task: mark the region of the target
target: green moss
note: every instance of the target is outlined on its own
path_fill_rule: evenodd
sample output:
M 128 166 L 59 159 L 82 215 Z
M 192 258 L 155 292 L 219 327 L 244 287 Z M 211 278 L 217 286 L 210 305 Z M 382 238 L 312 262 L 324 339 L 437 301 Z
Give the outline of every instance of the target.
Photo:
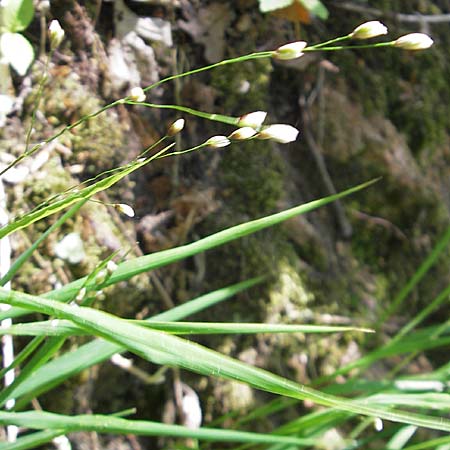
M 303 322 L 311 312 L 307 309 L 310 303 L 314 301 L 314 295 L 309 289 L 303 279 L 304 275 L 299 269 L 298 265 L 293 264 L 293 262 L 286 259 L 281 259 L 277 265 L 277 280 L 271 287 L 269 293 L 269 304 L 266 308 L 266 317 L 265 322 L 274 323 L 282 323 Z
M 271 61 L 267 59 L 249 61 L 242 64 L 235 64 L 222 67 L 213 72 L 211 78 L 211 86 L 218 90 L 219 100 L 224 111 L 228 111 L 228 114 L 233 113 L 240 115 L 256 110 L 267 109 L 268 88 L 272 66 Z
M 84 177 L 90 177 L 120 164 L 126 156 L 127 151 L 126 146 L 127 140 L 125 131 L 116 111 L 109 110 L 85 122 L 70 132 L 64 134 L 57 140 L 67 148 L 63 153 L 65 162 L 69 164 L 82 164 Z M 53 128 L 52 134 L 59 128 L 75 122 L 82 117 L 97 111 L 104 106 L 104 101 L 95 95 L 81 83 L 77 73 L 70 72 L 65 75 L 52 77 L 46 85 L 43 94 L 40 104 L 43 111 Z M 36 87 L 34 94 L 28 98 L 28 106 L 31 110 L 37 91 Z M 39 123 L 35 126 L 38 132 L 48 132 Z
M 229 206 L 239 213 L 253 217 L 271 212 L 275 209 L 277 203 L 283 193 L 283 167 L 279 156 L 270 143 L 255 141 L 234 146 L 224 155 L 220 165 L 220 180 L 223 187 L 223 196 Z
M 51 158 L 40 171 L 40 172 L 24 180 L 22 187 L 24 196 L 28 202 L 28 208 L 36 206 L 47 200 L 56 193 L 62 192 L 73 186 L 76 182 L 64 168 L 63 168 L 59 157 Z M 24 199 L 19 199 L 17 200 L 21 201 Z
M 450 39 L 445 26 L 435 25 L 432 31 L 433 37 L 439 44 L 424 52 L 409 52 L 396 49 L 376 49 L 365 51 L 348 51 L 331 54 L 330 58 L 340 69 L 339 79 L 345 81 L 345 85 L 352 100 L 362 105 L 366 115 L 380 114 L 392 121 L 399 131 L 407 136 L 408 143 L 413 153 L 418 154 L 424 150 L 435 149 L 443 143 L 450 128 L 450 118 L 445 100 L 450 97 L 450 69 L 447 63 L 450 56 Z M 358 19 L 350 14 L 345 20 L 340 16 L 332 21 L 331 26 L 338 35 L 353 27 Z M 398 23 L 385 21 L 391 33 L 392 38 L 411 32 L 411 28 L 401 28 Z M 385 10 L 395 11 L 395 2 L 387 1 L 385 6 Z M 414 13 L 418 10 L 408 5 Z M 408 12 L 402 8 L 402 13 Z

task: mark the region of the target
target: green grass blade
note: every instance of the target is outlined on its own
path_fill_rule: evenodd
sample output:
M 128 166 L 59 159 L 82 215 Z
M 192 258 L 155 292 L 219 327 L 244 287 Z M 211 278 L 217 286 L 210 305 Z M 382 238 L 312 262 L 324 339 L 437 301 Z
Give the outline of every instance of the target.
M 94 195 L 109 188 L 128 175 L 147 164 L 172 146 L 173 144 L 153 156 L 142 161 L 136 161 L 124 166 L 120 170 L 93 184 L 80 189 L 70 191 L 64 195 L 60 200 L 56 199 L 49 204 L 36 209 L 19 218 L 0 229 L 0 239 L 13 232 L 26 227 L 37 221 L 56 213 L 61 210 L 70 206 L 75 203 L 91 198 Z
M 335 410 L 327 409 L 328 410 L 312 413 L 307 415 L 308 420 L 303 425 L 298 418 L 276 429 L 273 433 L 275 434 L 279 433 L 285 435 L 291 435 L 303 438 L 317 439 L 317 443 L 314 449 L 327 449 L 328 443 L 324 437 L 326 432 L 346 425 L 345 424 L 352 415 L 343 413 Z M 263 447 L 266 450 L 295 450 L 295 448 L 277 444 Z M 263 449 L 262 447 L 251 444 L 245 444 L 233 450 Z M 344 450 L 351 450 L 348 447 Z M 337 447 L 344 449 L 343 447 Z
M 405 336 L 413 329 L 422 322 L 433 312 L 445 302 L 450 303 L 450 285 L 448 285 L 438 296 L 425 307 L 419 311 L 417 315 L 405 325 L 393 339 L 394 342 Z
M 178 335 L 219 334 L 247 334 L 270 333 L 329 333 L 355 331 L 364 332 L 372 332 L 372 330 L 362 328 L 343 326 L 301 325 L 275 324 L 245 323 L 219 323 L 197 322 L 167 322 L 139 320 L 129 320 L 130 323 L 169 333 Z M 4 329 L 0 328 L 0 335 L 31 336 L 77 336 L 90 334 L 87 331 L 68 320 L 52 320 L 46 321 L 16 324 Z
M 338 369 L 330 376 L 321 377 L 315 380 L 315 384 L 319 384 L 336 377 L 336 376 L 346 374 L 352 370 L 357 369 L 363 370 L 382 358 L 393 356 L 402 355 L 406 353 L 426 350 L 438 347 L 444 347 L 450 343 L 450 336 L 436 337 L 435 333 L 439 329 L 442 333 L 443 331 L 439 325 L 422 329 L 415 332 L 398 340 L 392 340 L 387 345 L 381 346 L 365 356 Z M 450 327 L 447 325 L 447 333 Z
M 228 299 L 242 291 L 263 282 L 266 278 L 260 276 L 208 293 L 193 300 L 186 302 L 156 316 L 159 320 L 164 320 L 173 321 L 178 320 L 205 309 L 215 304 Z M 28 314 L 28 310 L 20 308 L 12 308 L 4 314 L 0 311 L 0 320 L 9 317 L 18 317 L 22 315 Z M 60 301 L 67 301 L 72 298 L 69 296 L 58 296 Z M 51 299 L 54 296 L 50 295 Z M 80 284 L 81 289 L 82 284 Z
M 17 158 L 0 171 L 0 176 L 16 165 L 24 159 L 29 156 L 33 154 L 40 149 L 43 145 L 51 142 L 55 140 L 62 135 L 68 131 L 72 130 L 77 127 L 81 124 L 85 122 L 118 105 L 123 103 L 122 99 L 113 102 L 105 106 L 94 112 L 81 117 L 80 119 L 73 123 L 64 127 L 60 131 L 41 142 L 35 145 L 30 149 L 24 152 Z
M 155 83 L 144 88 L 144 93 L 159 86 L 170 81 L 199 73 L 223 66 L 231 64 L 240 63 L 247 61 L 257 59 L 261 59 L 270 58 L 274 55 L 272 51 L 266 51 L 264 52 L 258 52 L 225 60 L 220 61 L 211 65 L 205 66 L 178 74 L 173 75 L 165 78 Z
M 30 258 L 32 254 L 36 249 L 51 233 L 57 229 L 77 212 L 87 201 L 87 199 L 85 199 L 76 204 L 68 211 L 63 215 L 52 225 L 43 233 L 39 237 L 32 245 L 32 246 L 23 252 L 14 262 L 11 266 L 9 270 L 0 281 L 0 285 L 3 286 L 14 277 L 14 276 L 23 264 Z
M 134 321 L 134 323 L 154 329 L 178 335 L 183 334 L 245 334 L 268 333 L 330 333 L 355 331 L 369 333 L 373 332 L 373 330 L 362 328 L 343 326 L 304 325 L 276 324 L 244 323 L 219 323 L 197 322 L 159 322 L 153 321 L 149 322 L 141 321 Z
M 32 399 L 52 389 L 62 383 L 69 378 L 81 372 L 86 369 L 102 362 L 109 358 L 114 354 L 121 351 L 125 351 L 125 349 L 109 342 L 101 340 L 96 340 L 83 345 L 75 350 L 68 352 L 49 362 L 34 372 L 33 377 L 27 379 L 10 394 L 10 397 L 16 399 L 16 409 L 21 409 Z
M 443 437 L 442 437 L 430 440 L 417 444 L 406 447 L 402 450 L 424 450 L 429 449 L 438 450 L 441 445 L 449 444 L 450 446 L 450 436 L 445 436 Z
M 21 397 L 16 403 L 17 407 L 22 407 L 31 399 L 51 389 L 72 376 L 96 364 L 103 362 L 116 353 L 125 351 L 124 347 L 102 340 L 95 340 L 61 356 L 51 361 L 34 372 L 33 377 L 25 380 L 23 384 L 14 390 L 11 396 L 16 398 Z M 238 293 L 262 282 L 265 277 L 257 277 L 211 292 L 171 309 L 148 319 L 149 321 L 156 320 L 176 321 L 201 311 L 231 298 Z
M 28 411 L 19 413 L 0 412 L 0 424 L 12 424 L 29 428 L 38 429 L 54 428 L 58 430 L 64 429 L 65 433 L 80 431 L 93 431 L 101 433 L 142 435 L 149 436 L 165 436 L 173 438 L 190 438 L 204 440 L 217 440 L 229 442 L 276 443 L 294 444 L 301 446 L 313 446 L 316 440 L 239 431 L 208 428 L 192 429 L 177 425 L 171 425 L 155 422 L 140 420 L 132 420 L 106 415 L 89 415 L 65 416 L 47 412 Z
M 360 395 L 368 396 L 374 394 L 390 392 L 401 393 L 405 393 L 444 392 L 447 386 L 448 375 L 441 376 L 438 372 L 434 371 L 414 376 L 409 376 L 400 378 L 393 380 L 385 380 L 377 381 L 360 378 L 356 379 L 349 379 L 343 383 L 337 383 L 326 386 L 324 390 L 328 393 L 335 395 L 349 395 L 353 396 Z
M 306 438 L 321 438 L 328 429 L 337 428 L 347 421 L 352 415 L 337 410 L 327 409 L 328 410 L 315 411 L 293 420 L 279 427 L 273 431 L 274 434 L 289 435 L 294 435 L 298 437 Z M 243 450 L 251 448 L 255 448 L 255 445 L 247 444 L 233 450 Z M 267 450 L 284 450 L 287 448 L 276 445 L 267 448 Z M 318 443 L 317 442 L 315 449 L 323 448 L 320 444 L 320 439 Z
M 291 218 L 314 210 L 338 199 L 350 195 L 368 187 L 379 180 L 375 179 L 334 195 L 307 203 L 278 213 L 231 227 L 189 244 L 175 248 L 136 258 L 119 264 L 118 269 L 111 275 L 106 284 L 98 289 L 129 279 L 138 274 L 159 268 L 224 244 L 280 223 Z M 43 297 L 65 302 L 74 298 L 82 287 L 86 284 L 86 277 L 70 283 L 58 290 L 47 293 Z M 24 310 L 12 309 L 0 314 L 0 320 L 9 317 L 17 317 L 24 314 Z M 87 285 L 89 291 L 95 287 Z
M 15 378 L 11 384 L 0 392 L 0 406 L 4 406 L 13 391 L 24 382 L 27 378 L 31 376 L 33 372 L 46 363 L 59 349 L 63 344 L 65 339 L 61 338 L 56 338 L 50 340 L 40 347 L 27 364 Z
M 409 406 L 415 409 L 424 408 L 422 409 L 438 410 L 444 412 L 450 410 L 450 394 L 442 393 L 428 393 L 402 394 L 390 392 L 378 394 L 368 397 L 368 401 L 381 405 L 394 405 Z
M 65 340 L 65 336 L 63 334 L 62 337 L 55 337 L 47 340 L 44 345 L 43 345 L 15 378 L 13 382 L 0 393 L 0 405 L 3 405 L 10 394 L 13 391 L 31 376 L 38 368 L 46 363 L 59 349 L 63 344 Z M 114 253 L 104 260 L 85 278 L 88 280 L 95 277 L 100 271 L 114 255 Z M 40 334 L 26 347 L 31 348 L 41 344 L 44 335 Z M 87 305 L 90 300 L 88 296 L 82 301 L 81 305 Z M 21 353 L 17 359 L 18 360 L 24 358 L 24 353 Z M 14 365 L 18 364 L 17 363 L 16 359 L 13 364 Z M 7 332 L 4 334 L 11 334 Z
M 64 434 L 64 431 L 58 430 L 47 430 L 29 434 L 19 438 L 14 442 L 0 442 L 0 450 L 20 450 L 35 449 L 44 444 L 51 442 L 55 438 Z
M 125 103 L 141 106 L 145 106 L 150 108 L 161 109 L 169 109 L 178 111 L 182 112 L 198 117 L 231 125 L 237 126 L 241 117 L 235 117 L 223 115 L 219 114 L 209 113 L 178 105 L 159 104 L 128 101 Z
M 194 299 L 154 316 L 147 320 L 156 321 L 177 321 L 213 306 L 231 298 L 237 294 L 262 283 L 267 277 L 259 276 L 211 292 Z
M 207 376 L 217 376 L 243 382 L 255 388 L 276 394 L 304 400 L 307 399 L 321 405 L 333 407 L 343 411 L 375 417 L 390 421 L 410 424 L 438 430 L 450 431 L 450 421 L 446 419 L 371 406 L 363 401 L 353 401 L 329 395 L 260 369 L 251 366 L 175 336 L 135 325 L 107 313 L 90 308 L 74 306 L 17 292 L 0 289 L 0 302 L 22 307 L 38 312 L 70 320 L 87 330 L 91 333 L 124 347 L 139 356 L 157 364 L 178 367 Z
M 233 419 L 231 427 L 235 428 L 239 427 L 249 422 L 259 420 L 260 418 L 264 418 L 272 414 L 274 414 L 298 403 L 298 400 L 289 398 L 278 397 L 273 400 L 248 412 L 245 416 L 242 417 L 242 412 L 238 410 L 231 411 L 217 418 L 210 422 L 210 426 L 217 426 L 230 419 Z
M 0 372 L 0 378 L 3 378 L 8 371 L 17 367 L 31 355 L 34 351 L 41 343 L 46 337 L 42 337 L 40 338 L 34 339 L 26 345 L 26 347 L 20 351 L 20 353 L 16 355 L 12 363 L 7 367 L 2 368 Z
M 25 315 L 28 314 L 28 311 L 22 308 L 18 308 L 14 307 L 6 311 L 0 311 L 0 321 L 1 321 L 7 318 L 11 318 L 12 319 L 20 317 Z
M 148 267 L 145 270 L 151 270 L 186 258 L 243 237 L 261 230 L 275 225 L 301 214 L 304 214 L 330 203 L 338 199 L 352 194 L 366 188 L 378 180 L 372 180 L 337 194 L 317 200 L 265 217 L 251 221 L 226 229 L 187 245 L 145 256 L 122 263 L 112 275 L 110 281 L 110 285 L 122 281 L 127 280 L 133 276 L 142 272 L 142 266 Z
M 386 450 L 400 450 L 404 448 L 408 441 L 412 438 L 416 431 L 418 427 L 410 426 L 404 426 L 393 435 L 389 441 L 386 446 Z
M 414 288 L 422 279 L 436 262 L 443 251 L 447 248 L 450 243 L 450 226 L 439 241 L 434 247 L 432 251 L 422 264 L 420 266 L 408 282 L 404 285 L 400 291 L 390 304 L 383 315 L 379 318 L 379 324 L 384 323 L 387 319 L 389 317 L 397 311 Z
M 127 280 L 140 273 L 156 269 L 219 246 L 280 223 L 298 215 L 307 213 L 341 198 L 345 197 L 368 187 L 379 180 L 375 179 L 331 196 L 306 203 L 278 213 L 231 227 L 186 245 L 133 259 L 119 264 L 118 269 L 111 275 L 106 286 Z M 74 297 L 84 281 L 80 279 L 65 286 L 57 291 L 48 292 L 45 297 L 61 301 L 65 301 Z

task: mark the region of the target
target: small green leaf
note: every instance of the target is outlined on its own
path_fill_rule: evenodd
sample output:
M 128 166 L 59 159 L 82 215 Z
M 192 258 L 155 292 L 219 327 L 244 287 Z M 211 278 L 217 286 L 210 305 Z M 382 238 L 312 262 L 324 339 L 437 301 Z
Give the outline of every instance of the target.
M 260 11 L 264 13 L 287 7 L 291 5 L 295 0 L 259 0 L 259 5 Z
M 298 0 L 302 5 L 307 10 L 314 15 L 323 20 L 327 19 L 329 15 L 329 13 L 327 9 L 320 0 Z
M 28 26 L 33 18 L 34 14 L 33 0 L 4 0 L 2 3 L 2 7 L 0 11 L 0 22 L 3 28 L 8 32 L 14 33 L 25 30 Z
M 19 75 L 24 76 L 34 59 L 34 51 L 29 41 L 23 36 L 17 33 L 3 33 L 0 38 L 0 51 L 3 57 L 14 69 Z

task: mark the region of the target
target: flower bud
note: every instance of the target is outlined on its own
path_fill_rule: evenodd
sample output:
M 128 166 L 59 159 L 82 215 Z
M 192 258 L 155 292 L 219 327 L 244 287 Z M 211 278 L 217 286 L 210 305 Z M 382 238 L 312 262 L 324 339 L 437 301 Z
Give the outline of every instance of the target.
M 146 96 L 145 93 L 141 87 L 135 87 L 131 89 L 129 97 L 130 99 L 131 100 L 135 102 L 143 102 L 146 100 Z
M 58 20 L 52 20 L 49 26 L 49 29 L 50 46 L 52 50 L 56 49 L 61 43 L 64 37 L 65 33 L 60 24 Z
M 240 117 L 238 123 L 238 127 L 250 127 L 258 129 L 263 123 L 265 121 L 267 114 L 267 112 L 263 111 L 256 111 L 244 115 Z
M 231 144 L 230 140 L 225 136 L 218 135 L 210 138 L 204 143 L 209 146 L 214 148 L 218 148 L 225 147 Z
M 298 58 L 304 54 L 303 51 L 307 44 L 306 42 L 302 41 L 298 41 L 292 43 L 286 44 L 276 49 L 273 55 L 274 58 L 282 60 L 289 60 Z
M 167 131 L 167 136 L 171 137 L 177 134 L 183 129 L 185 124 L 185 120 L 181 118 L 171 124 Z
M 296 128 L 290 125 L 284 124 L 273 124 L 262 129 L 256 138 L 263 139 L 269 139 L 279 143 L 285 144 L 296 140 L 299 132 Z
M 243 127 L 236 130 L 232 133 L 229 136 L 230 139 L 239 140 L 245 140 L 250 138 L 254 136 L 257 132 L 254 128 L 250 127 Z
M 102 284 L 107 280 L 108 276 L 108 274 L 106 270 L 100 270 L 96 276 L 95 277 L 95 282 L 97 285 L 101 285 Z
M 396 47 L 408 50 L 420 50 L 429 48 L 433 45 L 433 41 L 428 35 L 421 33 L 411 33 L 398 38 L 398 39 L 391 44 Z
M 377 432 L 381 432 L 383 429 L 383 421 L 379 418 L 378 417 L 374 419 L 374 427 Z
M 116 269 L 117 271 L 118 266 L 113 260 L 109 260 L 107 263 L 106 268 L 109 274 L 112 274 Z
M 385 25 L 378 21 L 369 21 L 358 26 L 354 30 L 350 35 L 351 38 L 356 39 L 368 39 L 376 37 L 387 34 L 388 30 Z
M 75 298 L 76 301 L 79 302 L 80 302 L 86 297 L 87 291 L 86 287 L 82 287 L 77 294 Z
M 135 213 L 132 207 L 126 204 L 115 204 L 114 207 L 117 211 L 131 218 L 135 216 Z

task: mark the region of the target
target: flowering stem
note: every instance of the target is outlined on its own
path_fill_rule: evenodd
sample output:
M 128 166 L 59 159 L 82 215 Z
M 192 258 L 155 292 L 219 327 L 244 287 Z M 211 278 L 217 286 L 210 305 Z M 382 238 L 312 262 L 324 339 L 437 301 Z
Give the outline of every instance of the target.
M 242 56 L 221 61 L 210 65 L 195 69 L 168 77 L 144 88 L 144 92 L 145 92 L 159 86 L 164 83 L 176 79 L 195 74 L 225 65 L 256 59 L 270 58 L 274 55 L 272 51 L 265 51 L 263 52 L 258 52 Z
M 169 136 L 165 135 L 156 142 L 152 144 L 140 153 L 136 158 L 136 160 L 143 157 L 147 154 L 153 149 L 163 142 Z
M 46 60 L 42 77 L 40 81 L 31 118 L 31 122 L 26 136 L 25 153 L 27 153 L 30 144 L 31 136 L 34 126 L 36 119 L 37 110 L 38 110 L 43 93 L 45 84 L 47 80 L 48 69 L 54 50 L 51 50 Z
M 160 104 L 156 104 L 144 102 L 125 101 L 124 103 L 133 105 L 137 105 L 160 109 L 171 109 L 187 113 L 195 116 L 204 118 L 209 120 L 216 121 L 232 125 L 237 125 L 240 119 L 241 118 L 217 114 L 206 113 L 206 112 L 195 110 L 187 107 L 176 105 Z
M 351 36 L 349 35 L 345 35 L 347 36 L 342 36 L 337 38 L 326 41 L 322 43 L 316 44 L 308 47 L 308 49 L 313 49 L 311 48 L 317 49 L 332 44 L 350 39 Z
M 44 145 L 53 141 L 66 132 L 71 130 L 77 127 L 84 122 L 91 119 L 112 108 L 120 104 L 130 103 L 129 97 L 124 97 L 126 98 L 119 99 L 105 106 L 93 113 L 84 116 L 74 123 L 65 127 L 56 134 L 37 144 L 25 152 L 0 172 L 0 176 L 2 175 L 11 168 L 15 166 L 24 159 L 32 154 Z M 273 55 L 273 51 L 267 51 L 263 52 L 258 52 L 226 60 L 186 72 L 168 77 L 144 88 L 143 91 L 146 92 L 167 82 L 180 78 L 216 68 L 225 65 L 257 59 L 271 58 Z M 220 120 L 216 114 L 216 118 L 211 120 Z M 233 124 L 235 122 L 224 122 Z
M 171 156 L 184 154 L 187 153 L 197 150 L 201 148 L 209 146 L 208 145 L 206 142 L 191 148 L 185 150 L 168 153 L 160 155 L 153 159 L 159 159 Z
M 66 132 L 71 130 L 86 121 L 99 115 L 105 111 L 114 107 L 120 104 L 124 103 L 123 99 L 119 99 L 110 104 L 105 106 L 93 113 L 84 116 L 74 123 L 63 128 L 57 133 L 43 141 L 33 146 L 31 149 L 27 150 L 15 160 L 7 166 L 0 172 L 0 176 L 7 172 L 11 168 L 15 166 L 24 159 L 29 156 L 33 154 L 38 150 L 44 145 L 49 143 L 55 140 Z
M 380 43 L 363 45 L 347 46 L 322 47 L 318 48 L 313 46 L 314 47 L 308 47 L 303 50 L 304 52 L 323 51 L 330 51 L 347 50 L 375 48 L 382 47 L 391 47 L 395 41 L 391 41 L 389 42 L 384 42 Z

